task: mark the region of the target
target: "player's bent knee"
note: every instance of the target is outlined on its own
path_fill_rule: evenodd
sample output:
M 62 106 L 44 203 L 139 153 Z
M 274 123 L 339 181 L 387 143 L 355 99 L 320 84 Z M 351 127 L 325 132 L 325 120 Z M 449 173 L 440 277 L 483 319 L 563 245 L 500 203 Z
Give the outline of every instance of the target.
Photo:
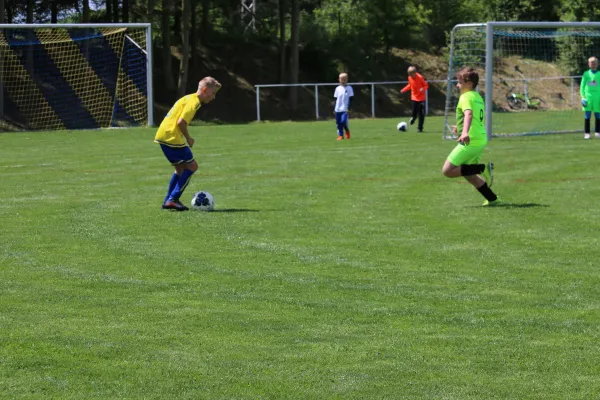
M 196 172 L 198 168 L 198 165 L 196 161 L 195 160 L 186 165 L 186 169 L 190 170 L 194 172 Z
M 446 161 L 442 168 L 442 174 L 447 177 L 455 177 L 454 171 L 457 167 L 451 164 L 450 162 Z
M 175 166 L 174 164 L 175 171 L 179 176 L 185 169 L 185 165 L 183 164 L 176 164 Z

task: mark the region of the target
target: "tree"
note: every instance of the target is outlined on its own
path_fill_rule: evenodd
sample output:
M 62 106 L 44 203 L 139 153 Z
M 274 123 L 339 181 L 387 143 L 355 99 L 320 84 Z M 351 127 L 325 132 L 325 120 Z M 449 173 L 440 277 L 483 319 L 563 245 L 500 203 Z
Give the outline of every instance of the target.
M 210 18 L 209 20 L 210 12 L 210 0 L 202 0 L 202 15 L 200 33 L 201 31 L 200 39 L 201 43 L 205 45 L 207 44 L 207 40 L 210 27 Z
M 112 6 L 112 0 L 106 0 L 106 13 L 105 18 L 108 23 L 112 22 L 113 15 Z
M 119 0 L 113 0 L 112 1 L 113 3 L 112 7 L 113 15 L 113 22 L 118 23 L 119 21 Z M 107 2 L 112 0 L 110 0 L 106 0 Z
M 290 49 L 291 53 L 290 62 L 290 83 L 294 84 L 298 83 L 299 77 L 299 29 L 300 7 L 299 0 L 291 0 L 291 30 Z M 293 85 L 290 89 L 290 106 L 294 111 L 297 107 L 297 87 Z
M 90 21 L 90 9 L 89 0 L 82 0 L 83 11 L 82 16 L 82 22 L 85 23 L 89 23 Z
M 285 83 L 286 61 L 286 20 L 285 22 L 286 14 L 286 0 L 278 0 L 278 9 L 279 31 L 279 80 L 281 84 Z
M 198 16 L 197 9 L 197 0 L 191 0 L 191 15 L 190 38 L 190 69 L 196 70 L 197 65 L 196 48 L 197 50 L 198 40 L 197 17 Z
M 56 23 L 58 22 L 58 4 L 56 1 L 52 1 L 50 6 L 51 10 L 51 23 L 55 24 Z
M 129 0 L 122 0 L 122 22 L 124 23 L 128 23 L 129 21 Z
M 30 23 L 29 24 L 33 23 L 34 7 L 34 1 L 32 0 L 27 0 L 26 13 L 26 23 Z
M 175 83 L 173 77 L 171 47 L 171 36 L 170 15 L 172 2 L 169 0 L 162 0 L 162 12 L 161 16 L 162 28 L 162 40 L 163 76 L 164 74 L 166 88 L 171 91 L 175 89 Z
M 180 62 L 178 88 L 180 98 L 186 93 L 187 87 L 190 52 L 190 33 L 191 5 L 191 0 L 182 0 L 182 28 L 181 30 L 182 44 L 181 48 L 182 54 Z

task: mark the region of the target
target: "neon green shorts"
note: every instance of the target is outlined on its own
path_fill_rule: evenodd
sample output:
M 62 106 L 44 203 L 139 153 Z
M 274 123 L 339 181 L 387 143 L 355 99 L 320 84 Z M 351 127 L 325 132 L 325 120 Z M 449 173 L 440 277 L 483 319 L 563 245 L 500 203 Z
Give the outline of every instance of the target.
M 449 155 L 447 159 L 449 162 L 455 166 L 459 166 L 463 164 L 478 164 L 482 157 L 485 147 L 486 146 L 474 146 L 470 145 L 466 146 L 461 144 L 458 144 Z

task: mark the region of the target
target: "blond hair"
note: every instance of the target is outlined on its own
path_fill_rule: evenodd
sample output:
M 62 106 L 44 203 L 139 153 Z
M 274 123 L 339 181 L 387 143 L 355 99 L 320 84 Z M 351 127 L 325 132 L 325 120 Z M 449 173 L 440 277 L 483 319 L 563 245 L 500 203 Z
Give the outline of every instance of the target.
M 199 92 L 202 88 L 207 88 L 211 89 L 215 88 L 218 91 L 222 86 L 219 81 L 218 81 L 212 77 L 208 76 L 199 81 L 198 88 Z
M 410 66 L 407 71 L 409 73 L 407 74 L 416 73 L 417 71 L 417 70 L 415 66 Z
M 594 56 L 593 56 L 589 58 L 588 61 L 589 62 L 594 61 L 598 62 L 598 58 Z

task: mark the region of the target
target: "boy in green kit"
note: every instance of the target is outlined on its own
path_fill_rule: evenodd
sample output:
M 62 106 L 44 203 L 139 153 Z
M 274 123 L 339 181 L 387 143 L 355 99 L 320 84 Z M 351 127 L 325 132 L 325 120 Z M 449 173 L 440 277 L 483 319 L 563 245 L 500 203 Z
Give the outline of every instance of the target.
M 493 165 L 490 161 L 488 164 L 479 164 L 487 143 L 487 134 L 485 128 L 485 104 L 480 94 L 475 91 L 479 81 L 479 75 L 473 68 L 467 67 L 458 72 L 458 87 L 461 93 L 456 110 L 457 126 L 453 127 L 454 133 L 460 133 L 458 140 L 459 144 L 452 151 L 443 165 L 442 171 L 445 176 L 452 178 L 462 176 L 478 190 L 485 199 L 483 206 L 491 206 L 499 204 L 500 200 L 491 189 L 493 181 L 492 171 Z
M 585 71 L 582 76 L 580 87 L 581 101 L 584 113 L 584 139 L 591 139 L 590 131 L 591 117 L 592 111 L 595 115 L 595 137 L 600 139 L 600 75 L 597 70 L 598 66 L 598 59 L 595 57 L 589 57 L 588 62 L 589 70 Z

